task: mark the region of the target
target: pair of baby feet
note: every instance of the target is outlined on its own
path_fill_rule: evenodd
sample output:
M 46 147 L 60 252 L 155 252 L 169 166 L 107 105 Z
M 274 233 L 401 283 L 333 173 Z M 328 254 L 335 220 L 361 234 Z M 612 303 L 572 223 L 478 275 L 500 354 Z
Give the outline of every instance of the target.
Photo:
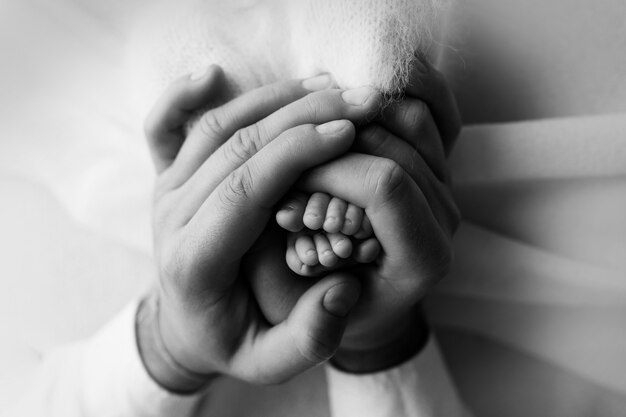
M 287 239 L 286 262 L 291 270 L 301 276 L 316 276 L 343 267 L 356 264 L 373 262 L 379 255 L 381 247 L 373 232 L 371 224 L 363 209 L 342 199 L 323 193 L 314 193 L 310 195 L 299 193 L 291 193 L 282 203 L 276 214 L 276 220 L 279 226 L 288 231 Z

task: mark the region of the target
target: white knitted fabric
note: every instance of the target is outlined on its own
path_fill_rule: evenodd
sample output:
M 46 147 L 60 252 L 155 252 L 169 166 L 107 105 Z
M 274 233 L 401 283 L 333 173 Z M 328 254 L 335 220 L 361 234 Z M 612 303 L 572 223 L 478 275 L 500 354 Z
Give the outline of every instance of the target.
M 283 79 L 306 77 L 323 72 L 331 72 L 340 87 L 347 88 L 370 84 L 388 93 L 400 92 L 405 86 L 410 65 L 416 51 L 426 53 L 433 42 L 433 34 L 440 22 L 442 13 L 450 0 L 234 0 L 227 1 L 206 0 L 167 0 L 139 25 L 131 51 L 140 106 L 147 108 L 167 84 L 178 76 L 204 69 L 210 64 L 217 64 L 223 67 L 229 80 L 231 95 L 236 95 L 259 86 Z

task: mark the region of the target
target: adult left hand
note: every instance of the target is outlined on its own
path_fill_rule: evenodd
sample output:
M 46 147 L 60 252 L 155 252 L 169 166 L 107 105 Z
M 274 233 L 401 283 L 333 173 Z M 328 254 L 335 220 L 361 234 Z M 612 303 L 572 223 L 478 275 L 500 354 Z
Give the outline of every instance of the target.
M 156 182 L 154 210 L 155 255 L 159 274 L 159 286 L 141 306 L 137 329 L 139 350 L 146 368 L 155 381 L 175 392 L 194 392 L 218 374 L 227 374 L 250 382 L 273 383 L 285 380 L 328 359 L 339 344 L 350 311 L 358 297 L 360 285 L 352 278 L 338 272 L 319 281 L 300 298 L 286 321 L 270 327 L 259 310 L 241 271 L 242 260 L 270 219 L 272 208 L 306 170 L 345 153 L 353 143 L 355 132 L 354 125 L 379 108 L 380 95 L 370 87 L 344 91 L 327 88 L 332 80 L 328 76 L 280 82 L 251 91 L 205 113 L 187 135 L 182 128 L 194 112 L 214 96 L 215 90 L 224 84 L 223 73 L 213 66 L 202 79 L 184 77 L 175 82 L 156 105 L 146 124 L 146 131 L 159 175 Z

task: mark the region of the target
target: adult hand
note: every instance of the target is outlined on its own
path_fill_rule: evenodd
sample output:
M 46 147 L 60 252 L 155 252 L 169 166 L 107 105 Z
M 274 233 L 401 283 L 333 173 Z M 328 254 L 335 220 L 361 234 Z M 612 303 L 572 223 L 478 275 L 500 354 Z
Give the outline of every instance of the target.
M 332 80 L 324 76 L 304 81 L 290 81 L 264 87 L 241 96 L 204 114 L 187 136 L 181 133 L 182 120 L 217 94 L 218 86 L 224 83 L 222 71 L 214 67 L 200 80 L 182 79 L 175 83 L 155 107 L 145 126 L 158 174 L 154 206 L 154 237 L 160 280 L 156 298 L 158 309 L 152 321 L 139 321 L 139 343 L 144 363 L 153 377 L 165 387 L 177 391 L 191 391 L 198 388 L 184 374 L 208 376 L 215 373 L 225 373 L 251 382 L 272 383 L 289 378 L 329 358 L 338 346 L 350 311 L 359 296 L 359 283 L 345 274 L 332 274 L 311 286 L 294 305 L 286 320 L 274 326 L 268 325 L 240 271 L 242 258 L 265 228 L 275 204 L 289 190 L 304 171 L 345 153 L 351 147 L 355 133 L 353 122 L 362 121 L 378 109 L 380 97 L 374 90 L 366 88 L 345 91 L 328 89 Z M 156 338 L 141 330 L 156 325 Z
M 359 133 L 352 153 L 310 171 L 298 185 L 303 192 L 324 192 L 365 208 L 383 251 L 376 263 L 343 271 L 359 278 L 362 285 L 361 298 L 352 316 L 341 346 L 334 360 L 340 367 L 357 372 L 373 371 L 394 365 L 414 353 L 424 341 L 426 328 L 414 310 L 430 287 L 447 273 L 452 260 L 451 238 L 459 222 L 459 215 L 451 194 L 445 157 L 460 129 L 460 120 L 454 99 L 443 77 L 428 62 L 417 62 L 405 99 L 385 112 L 382 117 Z M 263 312 L 273 324 L 282 322 L 300 295 L 317 281 L 294 275 L 284 264 L 283 236 L 274 230 L 268 230 L 247 258 L 246 269 Z

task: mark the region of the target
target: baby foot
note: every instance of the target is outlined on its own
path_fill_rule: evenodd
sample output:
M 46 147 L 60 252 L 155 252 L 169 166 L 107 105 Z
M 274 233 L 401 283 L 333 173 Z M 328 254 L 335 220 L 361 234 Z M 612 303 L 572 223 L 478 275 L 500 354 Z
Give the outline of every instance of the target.
M 320 275 L 326 272 L 357 263 L 369 263 L 376 259 L 382 247 L 373 235 L 372 227 L 363 209 L 336 197 L 332 197 L 323 193 L 315 193 L 310 196 L 300 193 L 293 193 L 286 201 L 276 215 L 277 223 L 286 230 L 293 232 L 288 236 L 286 258 L 288 266 L 299 275 L 308 276 Z

